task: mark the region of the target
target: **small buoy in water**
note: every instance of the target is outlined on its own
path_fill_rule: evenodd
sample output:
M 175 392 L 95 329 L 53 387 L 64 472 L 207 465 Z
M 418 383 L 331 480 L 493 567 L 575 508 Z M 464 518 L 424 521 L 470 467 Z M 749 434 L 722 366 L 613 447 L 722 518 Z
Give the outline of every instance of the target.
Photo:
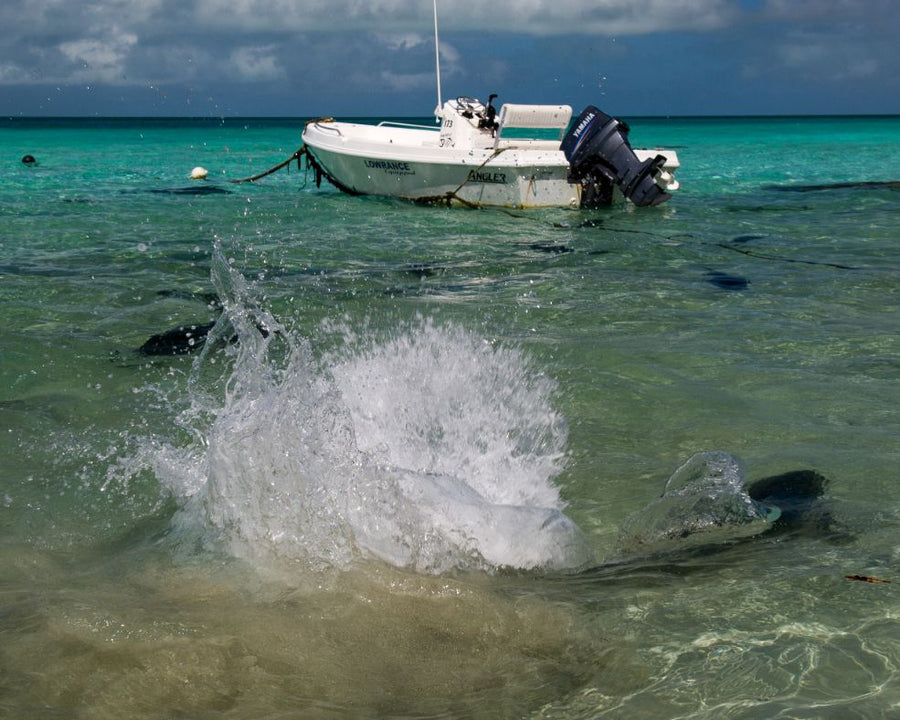
M 34 156 L 28 154 L 23 157 L 21 161 L 24 165 L 29 166 L 36 165 L 37 162 Z
M 190 178 L 196 180 L 203 180 L 207 178 L 208 173 L 207 169 L 206 169 L 201 166 L 197 166 L 192 170 L 190 174 Z

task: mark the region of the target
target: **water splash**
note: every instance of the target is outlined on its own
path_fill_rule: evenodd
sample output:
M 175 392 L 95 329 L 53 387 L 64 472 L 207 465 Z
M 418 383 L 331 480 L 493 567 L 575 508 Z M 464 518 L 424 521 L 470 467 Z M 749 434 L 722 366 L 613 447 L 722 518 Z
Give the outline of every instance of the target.
M 631 516 L 622 527 L 616 553 L 624 557 L 659 553 L 703 545 L 712 545 L 758 534 L 769 529 L 779 516 L 779 509 L 751 499 L 745 486 L 745 473 L 739 462 L 725 451 L 710 451 L 694 454 L 669 478 L 662 496 L 642 510 Z
M 553 480 L 565 464 L 566 425 L 552 407 L 554 383 L 533 369 L 520 350 L 497 347 L 460 328 L 421 318 L 383 333 L 369 328 L 361 334 L 339 326 L 344 340 L 341 349 L 316 356 L 307 340 L 290 333 L 254 300 L 252 290 L 217 249 L 212 273 L 225 310 L 194 367 L 190 388 L 193 405 L 180 422 L 193 428 L 192 459 L 168 446 L 157 448 L 156 473 L 184 501 L 179 523 L 205 526 L 223 537 L 231 554 L 256 562 L 299 562 L 315 568 L 346 567 L 359 558 L 377 558 L 396 566 L 434 574 L 459 569 L 492 570 L 503 567 L 548 570 L 579 568 L 592 561 L 583 534 L 562 511 L 564 506 Z M 216 337 L 238 338 L 225 349 L 231 361 L 223 363 Z

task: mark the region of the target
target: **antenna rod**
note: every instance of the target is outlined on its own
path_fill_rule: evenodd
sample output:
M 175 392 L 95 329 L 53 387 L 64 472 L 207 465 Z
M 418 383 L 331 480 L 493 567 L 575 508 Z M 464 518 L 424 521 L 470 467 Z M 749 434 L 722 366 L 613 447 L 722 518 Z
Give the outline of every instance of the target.
M 439 52 L 438 23 L 437 6 L 437 0 L 433 0 L 434 12 L 435 57 L 437 88 L 437 105 L 435 111 L 435 117 L 438 122 L 442 117 L 442 102 L 441 79 Z

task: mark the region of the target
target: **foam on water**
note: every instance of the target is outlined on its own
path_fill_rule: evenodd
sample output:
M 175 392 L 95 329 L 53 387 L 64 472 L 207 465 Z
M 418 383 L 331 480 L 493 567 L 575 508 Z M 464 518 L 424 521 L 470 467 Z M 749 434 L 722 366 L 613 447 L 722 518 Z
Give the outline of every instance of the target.
M 552 407 L 553 382 L 531 368 L 525 356 L 516 349 L 499 348 L 458 327 L 420 319 L 380 336 L 372 330 L 359 335 L 337 325 L 345 340 L 340 350 L 317 357 L 306 339 L 296 337 L 253 301 L 246 283 L 217 252 L 213 274 L 226 312 L 194 366 L 191 390 L 194 407 L 180 419 L 196 432 L 196 442 L 186 452 L 165 444 L 153 449 L 156 474 L 184 501 L 179 523 L 200 523 L 222 533 L 232 554 L 255 561 L 301 561 L 314 567 L 345 567 L 359 557 L 376 557 L 395 566 L 435 573 L 456 569 L 510 568 L 556 570 L 582 567 L 592 560 L 582 533 L 562 511 L 564 506 L 554 479 L 565 463 L 566 425 Z M 214 339 L 235 333 L 239 341 L 225 350 L 232 357 L 225 370 Z M 216 380 L 225 392 L 209 392 L 211 368 L 223 374 Z

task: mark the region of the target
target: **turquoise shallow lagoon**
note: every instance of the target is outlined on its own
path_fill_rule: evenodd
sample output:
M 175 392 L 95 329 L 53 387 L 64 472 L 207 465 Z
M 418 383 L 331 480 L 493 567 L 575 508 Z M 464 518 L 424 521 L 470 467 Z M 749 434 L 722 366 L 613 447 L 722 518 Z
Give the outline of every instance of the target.
M 876 718 L 900 716 L 900 601 L 897 594 L 900 441 L 900 117 L 630 119 L 632 143 L 677 148 L 682 191 L 657 208 L 518 211 L 453 209 L 342 195 L 294 166 L 252 185 L 229 183 L 279 164 L 298 148 L 303 120 L 0 119 L 0 716 L 20 718 L 499 718 Z M 805 468 L 826 476 L 828 525 L 665 556 L 609 565 L 624 520 L 659 497 L 668 477 L 693 454 L 712 449 L 737 457 L 751 479 Z M 137 352 L 149 338 L 175 327 L 217 322 L 202 350 L 166 358 Z M 548 564 L 568 521 L 583 533 L 578 572 Z M 498 507 L 562 509 L 546 523 Z M 187 179 L 196 164 L 211 170 L 204 186 Z M 530 570 L 510 568 L 516 558 L 539 558 Z M 847 575 L 895 581 L 857 582 Z

